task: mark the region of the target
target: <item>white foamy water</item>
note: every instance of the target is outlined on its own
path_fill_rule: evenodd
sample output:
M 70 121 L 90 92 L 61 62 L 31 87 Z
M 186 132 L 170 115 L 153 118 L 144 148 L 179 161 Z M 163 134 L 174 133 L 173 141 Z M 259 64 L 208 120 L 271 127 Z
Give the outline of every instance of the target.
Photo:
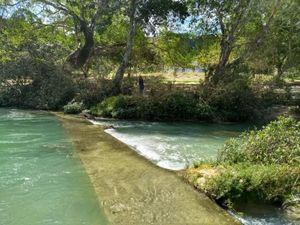
M 129 146 L 139 154 L 153 162 L 157 165 L 166 169 L 175 170 L 180 170 L 192 165 L 196 162 L 206 159 L 211 159 L 215 158 L 220 147 L 230 138 L 238 136 L 241 132 L 249 127 L 246 125 L 237 125 L 233 124 L 223 125 L 199 123 L 198 124 L 188 123 L 165 123 L 149 122 L 127 121 L 91 121 L 92 123 L 100 125 L 113 125 L 114 129 L 107 129 L 106 132 Z

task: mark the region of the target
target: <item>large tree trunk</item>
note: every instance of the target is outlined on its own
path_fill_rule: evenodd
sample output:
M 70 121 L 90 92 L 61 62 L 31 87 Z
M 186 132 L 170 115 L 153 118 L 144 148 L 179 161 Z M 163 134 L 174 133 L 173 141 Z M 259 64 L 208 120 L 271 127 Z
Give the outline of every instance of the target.
M 83 67 L 85 65 L 89 58 L 93 50 L 94 46 L 94 33 L 93 29 L 89 28 L 85 22 L 81 21 L 80 23 L 81 31 L 83 32 L 84 36 L 84 45 L 82 46 L 70 55 L 68 57 L 66 61 L 71 67 L 75 69 L 79 69 Z
M 120 92 L 121 83 L 123 79 L 125 71 L 128 66 L 132 51 L 133 41 L 135 34 L 136 21 L 135 20 L 135 14 L 137 5 L 136 4 L 136 0 L 131 0 L 131 6 L 130 21 L 128 34 L 127 39 L 127 44 L 124 56 L 123 55 L 123 59 L 116 73 L 114 80 L 114 82 L 116 90 L 115 89 L 116 92 Z
M 227 67 L 230 55 L 232 51 L 232 43 L 230 43 L 226 40 L 222 40 L 221 45 L 221 51 L 220 55 L 219 62 L 215 68 L 211 77 L 211 82 L 214 84 L 216 84 L 223 79 L 226 72 Z

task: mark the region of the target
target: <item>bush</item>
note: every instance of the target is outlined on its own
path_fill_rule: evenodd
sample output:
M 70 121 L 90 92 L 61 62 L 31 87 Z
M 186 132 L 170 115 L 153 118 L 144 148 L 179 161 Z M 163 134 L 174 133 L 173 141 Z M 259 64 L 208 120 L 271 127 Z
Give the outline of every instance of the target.
M 215 163 L 207 162 L 202 162 L 195 168 L 191 170 L 191 174 L 187 173 L 187 178 L 197 187 L 221 203 L 230 207 L 237 200 L 259 200 L 281 204 L 288 200 L 294 195 L 300 194 L 300 130 L 300 123 L 292 118 L 280 117 L 277 120 L 272 122 L 261 130 L 247 132 L 241 135 L 239 139 L 232 139 L 225 144 L 218 154 L 218 159 Z M 209 170 L 213 171 L 212 176 L 205 176 L 209 164 Z
M 278 120 L 272 122 L 261 130 L 256 130 L 245 133 L 241 135 L 240 140 L 231 140 L 225 144 L 225 146 L 221 149 L 218 159 L 220 163 L 227 163 L 231 164 L 243 162 L 270 164 L 279 164 L 300 165 L 300 122 L 298 122 L 294 119 L 290 117 L 279 117 Z
M 0 106 L 7 107 L 18 107 L 36 109 L 56 110 L 59 109 L 74 97 L 74 93 L 73 82 L 71 76 L 61 69 L 62 68 L 52 63 L 28 57 L 29 58 L 20 58 L 7 62 L 2 65 L 2 69 L 0 72 L 1 81 L 0 96 Z
M 163 105 L 166 116 L 170 116 L 170 119 L 174 119 L 178 118 L 187 119 L 195 117 L 195 113 L 196 113 L 195 109 L 196 103 L 196 99 L 189 95 L 185 95 L 177 92 L 167 95 L 162 101 Z
M 63 108 L 65 114 L 77 114 L 81 113 L 84 109 L 84 104 L 82 102 L 78 102 L 73 101 L 69 102 L 67 105 L 66 104 Z
M 91 114 L 95 116 L 106 117 L 116 118 L 125 119 L 135 118 L 136 117 L 135 112 L 135 103 L 132 96 L 121 95 L 117 96 L 109 97 L 94 107 L 91 108 Z
M 78 102 L 82 102 L 85 106 L 90 107 L 91 107 L 107 98 L 107 97 L 111 96 L 112 82 L 104 79 L 92 80 L 84 78 L 85 79 L 78 79 L 75 81 L 76 85 L 76 92 L 75 101 Z
M 204 85 L 202 88 L 202 93 L 200 93 L 201 96 L 209 106 L 213 109 L 218 120 L 225 121 L 240 121 L 253 120 L 259 116 L 258 112 L 261 110 L 260 98 L 255 94 L 250 86 L 250 81 L 244 78 L 242 79 L 237 79 L 232 82 L 215 86 Z
M 227 166 L 222 172 L 208 180 L 203 186 L 203 190 L 219 202 L 227 204 L 227 206 L 233 203 L 237 200 L 258 200 L 266 202 L 277 203 L 281 204 L 291 197 L 292 193 L 300 193 L 300 182 L 299 177 L 300 171 L 300 167 L 291 167 L 287 165 L 278 166 L 276 165 L 253 165 L 237 164 L 233 166 Z
M 173 92 L 159 98 L 149 98 L 138 96 L 128 96 L 124 95 L 114 96 L 106 99 L 91 109 L 91 113 L 96 116 L 109 117 L 123 119 L 134 119 L 155 120 L 176 120 L 199 119 L 208 119 L 212 116 L 212 112 L 207 104 L 201 101 L 195 96 L 187 94 L 177 92 Z

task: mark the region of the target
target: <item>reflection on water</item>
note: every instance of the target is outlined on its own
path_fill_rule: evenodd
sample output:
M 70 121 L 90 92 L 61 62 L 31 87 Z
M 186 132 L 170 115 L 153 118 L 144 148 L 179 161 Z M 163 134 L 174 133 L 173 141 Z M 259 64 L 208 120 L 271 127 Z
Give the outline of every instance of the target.
M 72 146 L 65 135 L 63 130 L 54 117 L 39 113 L 30 113 L 26 111 L 4 109 L 0 109 L 0 225 L 51 225 L 55 224 L 62 225 L 98 225 L 105 224 L 104 216 L 101 212 L 92 187 L 78 159 L 73 156 Z
M 237 137 L 241 132 L 248 129 L 251 125 L 243 124 L 215 124 L 199 123 L 195 124 L 191 123 L 168 123 L 146 122 L 112 121 L 105 121 L 97 122 L 93 121 L 93 123 L 105 125 L 112 124 L 115 129 L 108 129 L 105 131 L 128 145 L 140 154 L 149 159 L 159 166 L 165 168 L 173 170 L 180 170 L 200 160 L 207 159 L 216 158 L 218 150 L 225 142 L 227 140 L 233 137 Z

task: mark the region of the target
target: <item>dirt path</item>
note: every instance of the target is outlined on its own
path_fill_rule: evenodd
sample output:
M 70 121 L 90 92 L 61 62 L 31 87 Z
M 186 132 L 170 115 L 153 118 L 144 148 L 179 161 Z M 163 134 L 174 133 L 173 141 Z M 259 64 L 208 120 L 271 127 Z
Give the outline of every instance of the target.
M 118 225 L 142 225 L 146 224 L 167 225 L 203 225 L 207 224 L 216 225 L 228 224 L 233 225 L 239 223 L 204 195 L 196 191 L 189 185 L 184 182 L 176 173 L 159 168 L 145 159 L 138 155 L 127 146 L 105 133 L 101 127 L 91 124 L 86 121 L 69 116 L 57 115 L 62 123 L 63 126 L 71 138 L 94 186 L 98 199 L 106 214 L 109 224 Z

